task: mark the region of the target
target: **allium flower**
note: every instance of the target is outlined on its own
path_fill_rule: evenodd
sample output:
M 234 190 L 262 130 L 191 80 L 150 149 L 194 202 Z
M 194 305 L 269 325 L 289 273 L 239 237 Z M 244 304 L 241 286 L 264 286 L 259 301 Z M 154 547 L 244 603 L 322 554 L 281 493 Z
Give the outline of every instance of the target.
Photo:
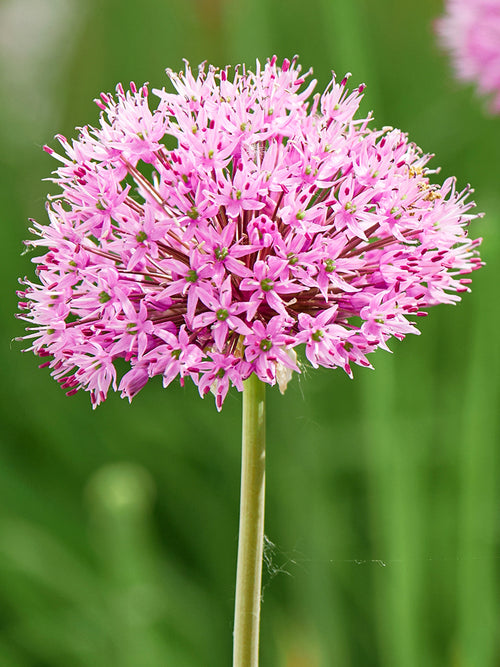
M 370 118 L 355 119 L 364 86 L 348 93 L 345 78 L 338 84 L 334 77 L 323 93 L 310 97 L 316 81 L 307 84 L 295 60 L 277 66 L 275 57 L 254 72 L 241 68 L 220 70 L 202 65 L 196 77 L 186 63 L 185 73 L 167 72 L 175 91 L 155 90 L 158 102 L 151 111 L 147 87 L 116 88 L 116 96 L 103 93 L 97 103 L 102 110 L 99 128 L 84 127 L 72 143 L 58 135 L 63 154 L 45 147 L 61 164 L 52 178 L 62 191 L 48 200 L 49 225 L 35 223 L 29 248 L 45 248 L 35 260 L 38 281 L 24 280 L 20 316 L 28 322 L 29 349 L 45 360 L 53 375 L 70 394 L 81 388 L 90 391 L 93 406 L 104 400 L 111 385 L 130 400 L 152 376 L 162 376 L 164 385 L 190 376 L 203 395 L 212 390 L 219 410 L 231 384 L 238 388 L 254 372 L 262 381 L 282 388 L 293 371 L 300 372 L 294 348 L 302 345 L 312 366 L 341 367 L 351 376 L 351 363 L 369 366 L 366 355 L 389 341 L 418 331 L 409 317 L 424 314 L 429 305 L 457 302 L 470 281 L 465 276 L 482 264 L 475 249 L 479 242 L 466 236 L 473 203 L 467 200 L 470 190 L 457 191 L 452 177 L 439 186 L 430 182 L 426 156 L 397 129 L 370 130 Z M 131 368 L 118 382 L 115 361 L 122 357 Z
M 462 81 L 477 84 L 480 94 L 487 94 L 492 96 L 491 108 L 493 112 L 500 113 L 500 0 L 446 0 L 446 14 L 436 22 L 436 27 L 443 46 L 451 52 L 456 75 Z

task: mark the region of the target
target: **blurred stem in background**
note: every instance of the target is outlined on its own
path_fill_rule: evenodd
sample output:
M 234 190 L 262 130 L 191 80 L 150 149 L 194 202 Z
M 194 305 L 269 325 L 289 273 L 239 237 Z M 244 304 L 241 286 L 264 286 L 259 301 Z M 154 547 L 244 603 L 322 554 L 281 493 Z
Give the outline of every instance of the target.
M 235 610 L 233 667 L 257 667 L 258 663 L 263 544 L 264 525 L 265 483 L 265 384 L 254 373 L 244 382 L 243 403 L 242 449 L 240 513 Z

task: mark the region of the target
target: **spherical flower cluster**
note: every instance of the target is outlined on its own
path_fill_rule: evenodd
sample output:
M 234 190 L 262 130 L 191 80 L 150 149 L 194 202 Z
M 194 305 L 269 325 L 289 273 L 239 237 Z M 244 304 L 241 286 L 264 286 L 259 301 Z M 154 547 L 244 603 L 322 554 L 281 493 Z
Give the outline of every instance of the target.
M 20 316 L 30 324 L 25 339 L 70 395 L 82 387 L 90 392 L 94 406 L 104 400 L 111 385 L 117 389 L 116 359 L 123 358 L 130 366 L 117 387 L 130 400 L 152 376 L 162 376 L 164 386 L 190 376 L 203 395 L 212 390 L 219 410 L 231 384 L 242 390 L 242 382 L 254 372 L 265 383 L 285 385 L 293 371 L 300 372 L 295 349 L 301 345 L 311 366 L 340 367 L 351 376 L 351 363 L 369 366 L 366 354 L 380 347 L 387 349 L 387 340 L 419 332 L 408 316 L 424 315 L 426 306 L 457 302 L 470 281 L 465 276 L 482 264 L 475 249 L 480 241 L 467 238 L 468 223 L 473 217 L 467 189 L 458 193 L 451 177 L 442 186 L 430 184 L 428 159 L 401 131 L 388 128 L 378 131 L 369 128 L 369 118 L 355 119 L 363 87 L 348 93 L 345 80 L 330 82 L 323 94 L 310 97 L 315 81 L 307 82 L 295 60 L 278 66 L 274 57 L 254 72 L 201 66 L 196 77 L 187 64 L 183 74 L 167 71 L 175 92 L 154 90 L 159 104 L 151 111 L 147 87 L 117 87 L 116 96 L 102 93 L 100 127 L 84 127 L 72 143 L 59 136 L 65 155 L 45 149 L 62 163 L 53 175 L 62 192 L 49 200 L 50 225 L 34 224 L 35 237 L 27 246 L 46 249 L 35 259 L 38 282 L 24 279 Z
M 477 84 L 480 93 L 492 95 L 491 110 L 496 113 L 500 113 L 500 0 L 446 0 L 446 14 L 437 21 L 437 30 L 443 46 L 451 52 L 452 57 L 457 77 L 463 81 Z

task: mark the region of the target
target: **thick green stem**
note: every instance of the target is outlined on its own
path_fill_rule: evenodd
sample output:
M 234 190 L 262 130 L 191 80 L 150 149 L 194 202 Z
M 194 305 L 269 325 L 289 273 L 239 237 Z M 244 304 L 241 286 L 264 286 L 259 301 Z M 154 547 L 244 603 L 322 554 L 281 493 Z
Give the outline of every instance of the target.
M 238 549 L 234 633 L 233 667 L 258 667 L 259 635 L 264 526 L 265 475 L 265 384 L 254 374 L 244 383 L 243 402 L 242 454 L 239 536 Z

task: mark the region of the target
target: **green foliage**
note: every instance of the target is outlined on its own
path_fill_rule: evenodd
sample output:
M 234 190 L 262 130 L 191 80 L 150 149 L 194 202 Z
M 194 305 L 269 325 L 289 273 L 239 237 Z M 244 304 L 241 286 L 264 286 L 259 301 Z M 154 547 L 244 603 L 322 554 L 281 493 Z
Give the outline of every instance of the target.
M 0 113 L 3 231 L 0 419 L 0 664 L 9 667 L 188 667 L 230 665 L 239 491 L 241 397 L 233 392 L 219 416 L 210 397 L 201 402 L 193 386 L 162 388 L 159 382 L 145 388 L 131 406 L 114 396 L 93 413 L 86 394 L 67 399 L 32 356 L 19 354 L 20 345 L 9 341 L 23 330 L 14 319 L 16 276 L 31 272 L 28 257 L 20 255 L 29 217 L 44 220 L 44 179 L 55 163 L 38 149 L 59 130 L 71 137 L 73 125 L 97 122 L 98 112 L 90 100 L 120 80 L 164 86 L 163 68 L 181 68 L 183 57 L 223 64 L 299 54 L 304 67 L 312 66 L 322 86 L 332 70 L 353 72 L 353 83 L 367 82 L 364 111 L 374 108 L 375 124 L 403 127 L 423 149 L 435 152 L 444 177 L 455 173 L 461 186 L 470 181 L 486 221 L 474 224 L 473 232 L 486 238 L 481 251 L 488 265 L 474 276 L 473 290 L 457 308 L 439 307 L 423 323 L 421 334 L 371 358 L 376 370 L 356 369 L 354 382 L 340 372 L 308 371 L 293 380 L 285 396 L 268 389 L 267 547 L 261 647 L 262 667 L 494 667 L 500 660 L 498 641 L 498 564 L 499 364 L 497 286 L 500 282 L 499 169 L 500 118 L 486 117 L 483 102 L 451 80 L 449 64 L 435 45 L 431 22 L 440 11 L 438 2 L 407 3 L 325 0 L 307 2 L 175 0 L 66 3 L 74 10 L 52 15 L 52 36 L 34 44 L 38 16 L 12 22 L 16 0 L 9 0 L 0 6 L 0 30 L 12 32 L 2 43 L 4 97 Z

